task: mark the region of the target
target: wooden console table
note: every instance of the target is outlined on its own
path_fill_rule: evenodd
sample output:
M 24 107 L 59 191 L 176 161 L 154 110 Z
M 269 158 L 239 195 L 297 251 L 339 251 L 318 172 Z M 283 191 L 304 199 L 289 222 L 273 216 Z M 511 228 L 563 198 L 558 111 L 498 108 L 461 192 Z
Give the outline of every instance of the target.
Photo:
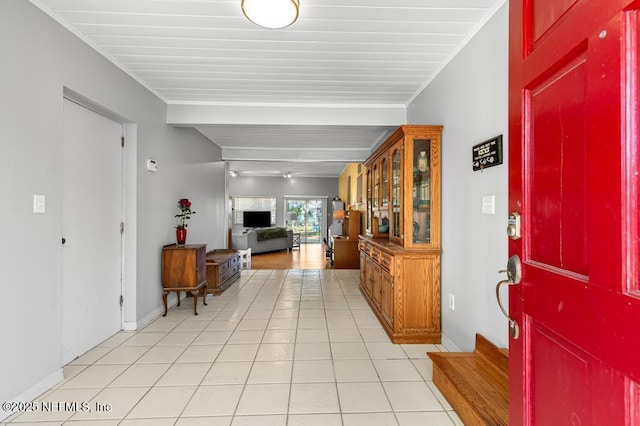
M 240 256 L 238 250 L 228 249 L 216 249 L 206 254 L 206 265 L 207 281 L 209 284 L 209 288 L 208 292 L 217 295 L 219 295 L 237 280 L 239 279 L 241 274 L 240 261 Z
M 183 291 L 190 293 L 194 299 L 194 315 L 198 315 L 197 310 L 197 302 L 200 291 L 203 291 L 203 305 L 207 305 L 206 300 L 207 288 L 208 284 L 206 278 L 206 244 L 199 245 L 187 245 L 183 246 L 171 245 L 162 248 L 162 269 L 163 301 L 165 309 L 163 316 L 167 315 L 167 296 L 169 292 L 174 291 L 177 293 L 177 306 L 180 306 L 180 292 Z

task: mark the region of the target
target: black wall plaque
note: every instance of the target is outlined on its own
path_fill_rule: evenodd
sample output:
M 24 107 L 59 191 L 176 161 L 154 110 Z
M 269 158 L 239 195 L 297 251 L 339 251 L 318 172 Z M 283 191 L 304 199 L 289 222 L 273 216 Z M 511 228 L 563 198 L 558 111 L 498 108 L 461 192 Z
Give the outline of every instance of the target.
M 504 138 L 500 135 L 472 147 L 472 159 L 473 171 L 481 170 L 490 167 L 502 164 L 503 162 L 502 139 Z

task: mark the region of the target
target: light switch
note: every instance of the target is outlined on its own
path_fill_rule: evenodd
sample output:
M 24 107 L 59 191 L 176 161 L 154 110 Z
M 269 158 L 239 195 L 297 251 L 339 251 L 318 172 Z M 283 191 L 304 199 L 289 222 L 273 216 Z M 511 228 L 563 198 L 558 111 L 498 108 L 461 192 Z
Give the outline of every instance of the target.
M 36 213 L 45 213 L 45 196 L 43 195 L 34 195 L 33 202 L 33 212 Z
M 495 214 L 495 195 L 486 195 L 482 197 L 482 214 L 493 215 Z

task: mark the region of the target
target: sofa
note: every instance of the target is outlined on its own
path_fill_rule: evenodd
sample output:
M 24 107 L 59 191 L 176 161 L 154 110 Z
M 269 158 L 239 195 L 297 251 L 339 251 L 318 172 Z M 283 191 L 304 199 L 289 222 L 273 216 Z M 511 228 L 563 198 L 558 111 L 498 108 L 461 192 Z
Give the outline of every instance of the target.
M 256 230 L 249 230 L 241 234 L 232 234 L 232 240 L 233 248 L 237 250 L 245 250 L 251 247 L 251 254 L 283 250 L 291 250 L 293 246 L 293 231 L 282 228 L 261 228 Z

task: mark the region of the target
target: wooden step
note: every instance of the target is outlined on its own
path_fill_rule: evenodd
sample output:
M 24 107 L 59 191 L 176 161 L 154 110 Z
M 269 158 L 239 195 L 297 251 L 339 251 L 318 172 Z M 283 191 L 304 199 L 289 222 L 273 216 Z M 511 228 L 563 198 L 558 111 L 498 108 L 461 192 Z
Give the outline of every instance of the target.
M 427 354 L 433 363 L 433 379 L 434 383 L 454 409 L 465 425 L 508 425 L 508 351 L 497 347 L 481 335 L 477 333 L 474 352 L 428 352 Z

